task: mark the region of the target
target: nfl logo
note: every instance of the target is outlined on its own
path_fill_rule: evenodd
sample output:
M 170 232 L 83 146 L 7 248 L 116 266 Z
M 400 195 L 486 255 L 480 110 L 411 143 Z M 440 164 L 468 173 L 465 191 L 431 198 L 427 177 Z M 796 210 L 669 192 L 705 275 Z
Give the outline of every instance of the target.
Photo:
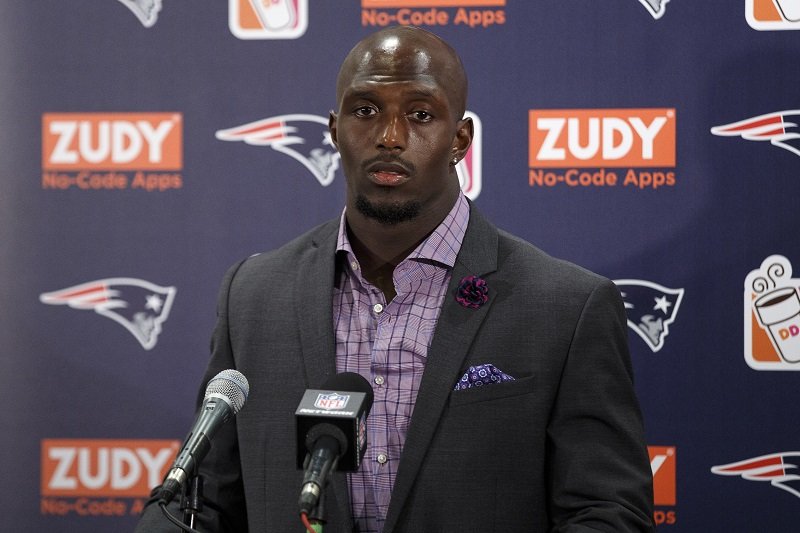
M 349 395 L 342 395 L 335 393 L 323 393 L 318 395 L 314 405 L 315 407 L 328 410 L 337 410 L 345 408 L 349 400 Z

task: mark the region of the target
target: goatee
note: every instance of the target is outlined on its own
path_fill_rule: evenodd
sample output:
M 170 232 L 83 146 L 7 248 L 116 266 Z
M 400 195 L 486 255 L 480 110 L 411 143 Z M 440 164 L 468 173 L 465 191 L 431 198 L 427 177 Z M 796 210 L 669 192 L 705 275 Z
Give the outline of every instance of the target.
M 378 204 L 370 202 L 365 196 L 359 194 L 356 199 L 356 208 L 362 215 L 376 220 L 380 223 L 386 225 L 394 225 L 411 220 L 418 216 L 421 210 L 421 206 L 420 202 L 411 200 L 403 203 L 384 203 Z

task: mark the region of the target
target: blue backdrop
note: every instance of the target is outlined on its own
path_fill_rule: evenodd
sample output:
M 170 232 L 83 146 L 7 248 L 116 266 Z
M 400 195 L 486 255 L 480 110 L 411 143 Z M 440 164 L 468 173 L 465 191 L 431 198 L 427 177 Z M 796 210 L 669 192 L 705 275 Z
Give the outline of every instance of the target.
M 540 0 L 307 0 L 190 2 L 175 0 L 108 0 L 100 2 L 0 2 L 0 304 L 2 467 L 0 529 L 6 531 L 114 531 L 132 528 L 148 488 L 159 481 L 192 421 L 195 394 L 207 359 L 218 285 L 227 266 L 252 253 L 269 249 L 342 212 L 343 176 L 325 134 L 339 62 L 357 40 L 384 25 L 413 23 L 435 31 L 459 49 L 470 76 L 469 111 L 480 126 L 475 145 L 459 169 L 465 191 L 495 223 L 552 253 L 616 280 L 628 306 L 630 342 L 654 472 L 658 529 L 669 531 L 794 531 L 800 495 L 797 393 L 800 376 L 800 278 L 793 277 L 792 265 L 800 265 L 797 198 L 800 188 L 800 2 L 796 0 Z

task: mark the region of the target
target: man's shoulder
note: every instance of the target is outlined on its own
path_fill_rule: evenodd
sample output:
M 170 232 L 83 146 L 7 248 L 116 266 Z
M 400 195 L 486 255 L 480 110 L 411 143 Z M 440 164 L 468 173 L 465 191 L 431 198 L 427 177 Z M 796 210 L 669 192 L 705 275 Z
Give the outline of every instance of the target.
M 303 260 L 305 256 L 318 250 L 329 247 L 334 254 L 339 219 L 333 219 L 313 228 L 275 249 L 251 255 L 243 262 L 247 264 L 260 265 L 265 263 L 280 264 L 286 262 L 290 263 Z
M 338 218 L 324 223 L 306 232 L 277 248 L 267 251 L 254 254 L 233 264 L 228 270 L 225 278 L 242 282 L 248 282 L 254 279 L 271 278 L 294 274 L 300 266 L 319 258 L 319 253 L 330 253 L 331 257 L 335 254 L 336 238 L 338 227 Z
M 571 291 L 592 291 L 599 285 L 611 283 L 609 279 L 584 267 L 567 260 L 553 256 L 523 238 L 498 228 L 498 262 L 499 268 L 513 276 L 536 281 L 536 285 L 553 289 L 566 288 Z
M 581 292 L 590 292 L 600 285 L 607 285 L 612 282 L 604 277 L 572 262 L 551 255 L 525 239 L 496 226 L 477 209 L 473 205 L 470 216 L 470 224 L 465 242 L 469 242 L 466 248 L 473 259 L 476 254 L 497 253 L 496 264 L 498 274 L 511 281 L 519 281 L 521 286 L 528 287 L 534 290 Z

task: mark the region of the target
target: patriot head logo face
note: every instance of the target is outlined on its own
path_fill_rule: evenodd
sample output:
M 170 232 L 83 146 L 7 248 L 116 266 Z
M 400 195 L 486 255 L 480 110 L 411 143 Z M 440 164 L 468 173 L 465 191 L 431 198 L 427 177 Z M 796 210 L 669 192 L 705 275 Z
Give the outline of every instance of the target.
M 646 8 L 655 19 L 659 19 L 664 13 L 666 8 L 666 4 L 671 0 L 639 0 L 642 5 Z
M 302 164 L 318 181 L 323 186 L 329 186 L 334 179 L 336 170 L 339 165 L 339 154 L 332 141 L 328 127 L 328 119 L 320 116 L 307 114 L 289 114 L 264 119 L 216 132 L 216 138 L 225 141 L 242 141 L 250 145 L 270 147 L 293 158 Z
M 268 147 L 291 157 L 303 165 L 317 180 L 323 186 L 328 186 L 334 181 L 339 164 L 340 156 L 332 140 L 328 127 L 328 119 L 317 115 L 305 114 L 287 114 L 264 119 L 217 131 L 215 135 L 217 139 L 224 141 L 240 141 L 250 145 Z M 481 171 L 482 167 L 482 127 L 479 117 L 474 113 L 467 111 L 464 116 L 472 119 L 474 128 L 473 142 L 465 157 L 455 166 L 461 187 L 467 197 L 473 200 L 479 195 L 482 187 Z
M 156 345 L 158 336 L 161 331 L 161 327 L 168 317 L 176 292 L 176 287 L 163 287 L 137 278 L 108 278 L 85 283 L 52 292 L 42 293 L 39 298 L 42 303 L 53 305 L 67 305 L 73 309 L 92 310 L 101 315 L 111 319 L 123 326 L 136 338 L 145 350 L 150 350 Z
M 800 114 L 800 109 L 795 109 L 770 113 L 723 125 L 712 127 L 710 131 L 717 136 L 733 136 L 752 141 L 768 141 L 773 145 L 787 150 L 796 155 L 800 156 Z
M 664 347 L 665 339 L 669 333 L 669 325 L 675 321 L 684 293 L 684 289 L 671 289 L 650 281 L 634 279 L 614 280 L 620 290 L 623 298 L 627 316 L 627 325 L 640 336 L 654 353 Z
M 793 451 L 791 452 L 783 452 L 760 456 L 732 463 L 712 467 L 711 472 L 719 475 L 732 476 L 738 476 L 749 481 L 769 482 L 772 486 L 786 491 L 800 499 L 800 475 L 798 475 L 798 465 L 800 465 L 800 452 Z

